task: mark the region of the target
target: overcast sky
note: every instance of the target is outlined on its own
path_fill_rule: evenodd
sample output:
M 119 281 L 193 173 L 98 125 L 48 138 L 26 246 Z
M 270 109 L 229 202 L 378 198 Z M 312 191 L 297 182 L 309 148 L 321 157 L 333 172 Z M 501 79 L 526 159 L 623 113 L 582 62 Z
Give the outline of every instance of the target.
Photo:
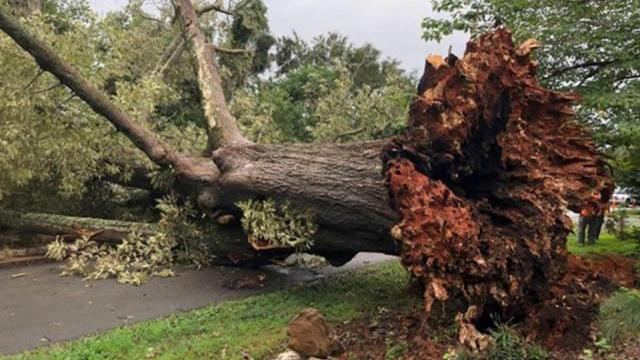
M 446 55 L 450 44 L 454 53 L 459 54 L 463 52 L 466 41 L 466 35 L 458 33 L 446 38 L 439 44 L 422 40 L 420 24 L 423 18 L 431 14 L 429 0 L 265 0 L 269 11 L 268 16 L 272 32 L 277 36 L 288 35 L 295 31 L 305 40 L 311 40 L 316 36 L 331 31 L 338 32 L 346 36 L 355 44 L 371 43 L 381 51 L 384 57 L 396 58 L 402 62 L 403 69 L 411 70 L 421 70 L 426 56 L 432 53 Z M 126 4 L 128 0 L 90 0 L 91 5 L 100 14 L 119 9 Z

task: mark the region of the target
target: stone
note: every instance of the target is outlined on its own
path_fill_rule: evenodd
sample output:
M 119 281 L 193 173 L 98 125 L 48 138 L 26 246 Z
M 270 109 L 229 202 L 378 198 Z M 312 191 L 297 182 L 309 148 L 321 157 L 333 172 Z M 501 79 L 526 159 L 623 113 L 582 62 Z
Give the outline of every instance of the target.
M 274 360 L 303 360 L 303 358 L 296 352 L 292 350 L 288 350 L 278 355 Z
M 324 358 L 342 353 L 345 349 L 327 323 L 324 317 L 319 310 L 313 308 L 309 308 L 300 312 L 290 323 L 287 330 L 288 339 L 288 348 L 296 352 L 304 358 L 311 357 Z

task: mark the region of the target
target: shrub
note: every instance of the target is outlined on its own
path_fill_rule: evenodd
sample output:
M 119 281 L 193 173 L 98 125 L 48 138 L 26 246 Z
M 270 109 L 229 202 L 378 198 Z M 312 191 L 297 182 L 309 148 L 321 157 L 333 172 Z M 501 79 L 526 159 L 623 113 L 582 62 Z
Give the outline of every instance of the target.
M 616 345 L 636 338 L 640 332 L 640 290 L 636 289 L 626 289 L 618 292 L 605 301 L 600 308 L 599 324 L 602 336 L 607 340 L 609 344 Z

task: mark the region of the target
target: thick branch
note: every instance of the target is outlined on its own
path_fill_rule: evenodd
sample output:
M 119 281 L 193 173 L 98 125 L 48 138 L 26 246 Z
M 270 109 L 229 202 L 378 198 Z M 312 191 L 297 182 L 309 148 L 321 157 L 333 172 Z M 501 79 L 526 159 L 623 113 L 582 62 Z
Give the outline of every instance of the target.
M 28 33 L 13 17 L 9 15 L 5 8 L 0 7 L 0 28 L 25 50 L 32 55 L 41 68 L 53 74 L 60 82 L 68 87 L 81 98 L 97 113 L 102 115 L 124 134 L 155 163 L 162 166 L 175 165 L 180 161 L 179 157 L 172 148 L 147 129 L 137 124 L 126 114 L 116 107 L 104 93 L 90 83 L 77 71 L 56 54 L 46 45 Z
M 176 34 L 154 68 L 152 74 L 164 75 L 169 68 L 176 62 L 186 47 L 186 42 L 182 33 Z M 238 55 L 251 53 L 254 51 L 247 49 L 226 48 L 222 47 L 214 46 L 214 50 L 217 52 L 233 55 Z
M 144 235 L 149 235 L 155 232 L 157 226 L 153 224 L 80 217 L 74 217 L 59 215 L 40 213 L 25 213 L 4 209 L 0 209 L 0 228 L 4 228 L 18 233 L 41 234 L 55 236 L 61 236 L 69 239 L 73 239 L 83 235 L 89 236 L 94 240 L 98 241 L 115 242 L 127 237 L 132 231 L 137 231 Z
M 218 4 L 208 4 L 210 5 L 205 5 L 196 9 L 196 12 L 198 16 L 199 16 L 208 12 L 212 11 L 216 11 L 227 15 L 234 16 L 236 15 L 231 11 L 226 9 L 225 9 L 221 6 Z
M 608 66 L 618 61 L 614 59 L 609 60 L 597 61 L 589 61 L 572 65 L 558 69 L 552 72 L 550 76 L 558 76 L 563 74 L 569 71 L 582 68 L 601 67 Z
M 173 37 L 173 38 L 169 45 L 165 50 L 158 61 L 153 70 L 151 74 L 156 74 L 163 75 L 166 71 L 175 61 L 181 54 L 184 49 L 185 45 L 185 41 L 183 36 L 180 32 Z
M 213 4 L 206 5 L 196 8 L 195 12 L 196 12 L 197 16 L 200 16 L 212 11 L 216 11 L 223 14 L 231 16 L 237 15 L 232 11 L 228 9 L 224 9 L 222 5 L 222 1 L 217 1 Z M 171 24 L 174 24 L 179 16 L 180 15 L 176 14 L 171 21 Z
M 156 65 L 153 72 L 161 75 L 165 73 L 168 68 L 179 58 L 185 48 L 186 43 L 183 32 L 179 32 L 174 37 Z M 216 11 L 228 15 L 234 15 L 233 13 L 222 8 L 222 2 L 218 0 L 215 4 L 205 5 L 196 9 L 197 17 L 212 11 Z M 231 53 L 240 53 L 249 52 L 251 50 L 218 48 L 216 47 L 216 51 Z M 171 22 L 171 24 L 175 24 L 175 17 Z
M 214 48 L 211 44 L 207 44 L 205 37 L 198 24 L 197 15 L 190 0 L 177 0 L 176 5 L 184 28 L 185 36 L 191 44 L 198 66 L 197 70 L 199 86 L 201 93 L 204 112 L 208 128 L 208 150 L 211 151 L 223 145 L 236 145 L 249 142 L 242 135 L 233 116 L 228 107 L 225 99 L 220 77 L 214 62 L 215 54 Z

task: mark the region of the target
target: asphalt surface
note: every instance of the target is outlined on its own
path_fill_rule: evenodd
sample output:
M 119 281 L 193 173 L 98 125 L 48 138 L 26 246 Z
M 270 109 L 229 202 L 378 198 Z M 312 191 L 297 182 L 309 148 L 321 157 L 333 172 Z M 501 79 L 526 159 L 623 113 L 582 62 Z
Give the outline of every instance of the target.
M 394 259 L 390 256 L 362 252 L 346 265 L 339 268 L 329 266 L 315 272 L 304 269 L 297 269 L 269 267 L 258 269 L 211 267 L 198 270 L 178 269 L 174 278 L 153 278 L 146 285 L 138 286 L 122 285 L 111 279 L 98 281 L 84 281 L 79 277 L 59 277 L 59 264 L 42 264 L 25 267 L 0 270 L 0 354 L 10 354 L 98 333 L 117 327 L 203 307 L 224 301 L 241 298 L 279 289 L 289 285 L 313 280 L 365 265 Z M 261 275 L 265 276 L 264 287 L 234 288 L 256 279 Z

